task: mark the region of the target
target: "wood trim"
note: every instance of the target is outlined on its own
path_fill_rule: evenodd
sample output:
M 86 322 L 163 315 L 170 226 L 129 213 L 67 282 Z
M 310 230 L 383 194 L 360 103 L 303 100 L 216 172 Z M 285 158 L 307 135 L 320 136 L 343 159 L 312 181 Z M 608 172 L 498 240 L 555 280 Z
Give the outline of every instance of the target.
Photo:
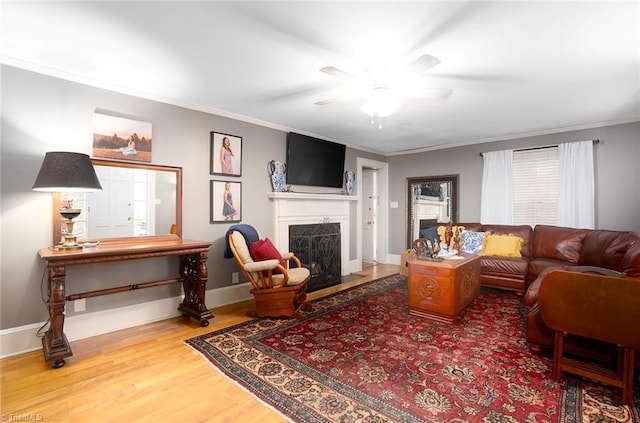
M 183 194 L 182 189 L 183 185 L 182 180 L 182 167 L 128 162 L 95 158 L 91 159 L 93 165 L 108 166 L 126 168 L 146 169 L 150 170 L 172 172 L 176 172 L 176 213 L 175 232 L 165 234 L 142 237 L 128 237 L 101 239 L 97 238 L 81 239 L 77 242 L 118 241 L 124 241 L 134 239 L 151 240 L 180 239 L 183 233 L 182 228 L 182 206 Z M 59 214 L 61 202 L 61 193 L 53 193 L 52 204 L 52 219 L 53 223 L 52 234 L 53 246 L 60 243 L 62 224 L 62 220 Z

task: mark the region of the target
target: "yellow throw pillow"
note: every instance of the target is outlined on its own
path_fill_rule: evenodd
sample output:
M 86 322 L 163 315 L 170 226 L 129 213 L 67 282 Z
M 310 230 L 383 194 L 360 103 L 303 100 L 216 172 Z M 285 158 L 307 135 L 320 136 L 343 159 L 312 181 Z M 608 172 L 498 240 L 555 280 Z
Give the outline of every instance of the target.
M 444 226 L 440 225 L 437 230 L 441 242 L 445 242 L 446 236 L 445 238 L 447 226 Z M 452 226 L 452 237 L 450 243 L 451 244 L 453 244 L 453 238 L 456 233 L 457 229 L 460 237 L 462 236 L 462 231 L 466 228 L 463 226 Z
M 520 237 L 514 236 L 513 234 L 503 235 L 494 235 L 488 234 L 485 238 L 485 243 L 482 251 L 479 255 L 492 256 L 521 257 L 520 251 L 524 240 Z

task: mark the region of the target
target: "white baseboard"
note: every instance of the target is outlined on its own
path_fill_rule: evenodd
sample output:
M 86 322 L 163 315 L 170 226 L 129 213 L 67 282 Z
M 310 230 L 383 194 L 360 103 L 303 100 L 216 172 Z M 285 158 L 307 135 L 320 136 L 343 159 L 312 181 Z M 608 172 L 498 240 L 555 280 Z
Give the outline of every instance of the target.
M 176 309 L 185 297 L 179 296 L 119 308 L 77 315 L 65 318 L 64 332 L 70 342 L 170 318 L 181 315 Z M 7 357 L 42 348 L 41 340 L 37 336 L 38 329 L 43 326 L 44 322 L 0 330 L 0 358 Z M 214 308 L 251 299 L 249 282 L 206 291 L 205 302 L 208 308 Z
M 387 263 L 396 264 L 400 265 L 401 263 L 401 255 L 391 254 L 387 254 Z
M 183 296 L 169 298 L 123 307 L 90 313 L 79 314 L 65 318 L 65 333 L 70 342 L 174 317 L 181 315 L 176 309 L 182 300 Z M 37 336 L 38 329 L 43 326 L 45 322 L 41 322 L 3 330 L 0 330 L 0 358 L 12 356 L 42 348 L 41 340 Z M 205 301 L 208 308 L 214 308 L 251 299 L 249 282 L 206 291 Z M 351 260 L 348 264 L 349 273 L 361 270 L 361 264 L 356 260 Z M 388 254 L 385 262 L 400 264 L 401 256 Z
M 354 272 L 361 271 L 362 267 L 361 263 L 357 260 L 351 260 L 348 264 L 348 273 L 345 274 L 347 275 L 349 275 Z M 344 274 L 341 276 L 345 276 L 346 275 Z

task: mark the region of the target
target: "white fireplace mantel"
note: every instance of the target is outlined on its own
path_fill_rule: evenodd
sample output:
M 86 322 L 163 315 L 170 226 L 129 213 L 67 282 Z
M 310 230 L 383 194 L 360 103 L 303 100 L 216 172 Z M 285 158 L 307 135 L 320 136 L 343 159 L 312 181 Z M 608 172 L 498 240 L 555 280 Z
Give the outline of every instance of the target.
M 269 194 L 274 213 L 274 243 L 280 251 L 289 251 L 289 225 L 325 223 L 340 223 L 341 243 L 341 270 L 343 276 L 350 273 L 349 259 L 350 214 L 350 208 L 351 202 L 357 201 L 357 196 L 352 196 L 337 194 L 324 194 L 290 193 L 283 192 Z
M 273 200 L 319 200 L 324 201 L 328 200 L 347 201 L 356 201 L 358 196 L 353 196 L 338 194 L 305 193 L 278 192 L 269 194 L 268 197 Z

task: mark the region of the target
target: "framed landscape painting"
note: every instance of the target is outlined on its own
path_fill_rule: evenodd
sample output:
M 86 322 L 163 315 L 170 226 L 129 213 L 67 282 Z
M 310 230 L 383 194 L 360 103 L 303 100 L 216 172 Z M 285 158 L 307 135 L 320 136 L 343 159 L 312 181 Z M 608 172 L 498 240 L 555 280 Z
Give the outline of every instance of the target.
M 210 158 L 210 174 L 229 176 L 241 176 L 242 154 L 242 137 L 216 132 L 211 132 L 211 137 L 210 141 L 211 145 Z
M 94 113 L 93 148 L 93 157 L 136 161 L 151 162 L 152 150 L 152 124 L 147 122 L 138 121 L 99 113 Z
M 210 219 L 211 223 L 219 223 L 232 222 L 236 223 L 241 221 L 241 182 L 223 181 L 212 180 L 210 188 Z

